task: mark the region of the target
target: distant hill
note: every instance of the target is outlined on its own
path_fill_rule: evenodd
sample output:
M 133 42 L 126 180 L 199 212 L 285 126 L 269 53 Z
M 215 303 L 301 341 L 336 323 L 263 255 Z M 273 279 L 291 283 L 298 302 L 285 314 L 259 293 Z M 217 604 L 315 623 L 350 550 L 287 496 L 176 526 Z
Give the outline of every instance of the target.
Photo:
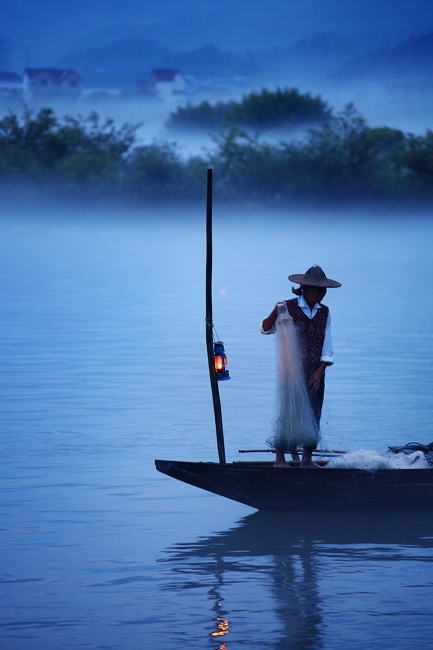
M 359 53 L 359 49 L 353 44 L 334 32 L 319 32 L 310 37 L 299 40 L 291 48 L 275 48 L 254 52 L 254 56 L 261 71 L 277 78 L 290 79 L 290 83 L 304 87 L 309 83 L 320 78 L 321 80 L 340 71 L 342 66 Z
M 410 35 L 433 29 L 433 3 L 428 0 L 326 0 L 265 0 L 219 0 L 213 3 L 200 0 L 166 0 L 159 2 L 150 0 L 0 0 L 1 11 L 0 36 L 10 39 L 12 67 L 52 65 L 56 59 L 72 51 L 93 49 L 128 38 L 143 38 L 157 41 L 173 50 L 187 51 L 213 42 L 220 49 L 236 52 L 277 47 L 287 48 L 297 41 L 319 31 L 328 32 L 335 31 L 344 38 L 361 46 L 366 50 L 383 46 L 392 46 Z
M 382 48 L 367 54 L 353 58 L 342 68 L 342 76 L 365 76 L 376 78 L 396 77 L 420 75 L 431 75 L 433 84 L 433 32 L 413 37 L 393 47 L 387 48 Z
M 308 38 L 301 39 L 292 47 L 287 50 L 289 54 L 303 57 L 320 58 L 347 58 L 353 56 L 356 51 L 355 46 L 334 32 L 319 32 Z
M 60 67 L 73 68 L 83 74 L 92 73 L 98 70 L 103 70 L 114 72 L 125 70 L 134 70 L 138 69 L 145 70 L 152 67 L 163 67 L 170 54 L 169 50 L 158 42 L 144 39 L 125 39 L 99 48 L 73 52 L 59 59 L 55 64 Z
M 125 39 L 104 47 L 71 53 L 55 62 L 60 67 L 74 68 L 84 77 L 85 81 L 94 83 L 101 79 L 101 75 L 112 75 L 116 73 L 118 77 L 125 73 L 125 78 L 130 79 L 138 75 L 149 75 L 151 68 L 177 68 L 187 75 L 199 76 L 220 75 L 245 75 L 256 71 L 256 65 L 252 55 L 239 55 L 228 52 L 224 52 L 214 45 L 210 44 L 190 51 L 174 51 L 156 41 L 139 38 L 137 39 Z

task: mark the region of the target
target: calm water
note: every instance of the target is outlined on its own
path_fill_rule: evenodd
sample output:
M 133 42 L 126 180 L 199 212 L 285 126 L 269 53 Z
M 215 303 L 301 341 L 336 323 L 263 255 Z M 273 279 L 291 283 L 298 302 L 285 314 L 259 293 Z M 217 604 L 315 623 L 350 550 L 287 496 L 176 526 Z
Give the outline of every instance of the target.
M 145 214 L 44 211 L 37 206 L 25 212 L 2 207 L 0 250 L 1 534 L 0 647 L 9 649 L 54 650 L 61 648 L 153 649 L 318 648 L 431 648 L 433 633 L 433 520 L 429 513 L 367 516 L 262 513 L 182 484 L 155 472 L 153 459 L 217 460 L 204 340 L 204 223 L 199 211 L 175 213 L 162 209 Z M 327 446 L 385 451 L 388 444 L 433 440 L 432 238 L 433 222 L 429 216 L 384 216 L 379 214 L 277 213 L 215 209 L 214 321 L 228 352 L 232 380 L 221 387 L 228 460 L 237 460 L 239 448 L 261 448 L 269 435 L 274 403 L 274 340 L 258 334 L 258 324 L 278 300 L 291 297 L 287 274 L 304 272 L 312 263 L 321 263 L 328 275 L 344 283 L 342 289 L 329 291 L 324 302 L 331 307 L 336 364 L 328 373 L 322 433 Z

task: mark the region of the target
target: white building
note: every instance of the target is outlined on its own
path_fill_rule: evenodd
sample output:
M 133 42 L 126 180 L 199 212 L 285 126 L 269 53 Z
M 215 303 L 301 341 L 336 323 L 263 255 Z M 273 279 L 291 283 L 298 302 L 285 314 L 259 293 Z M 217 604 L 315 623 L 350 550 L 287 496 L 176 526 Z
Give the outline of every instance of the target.
M 182 94 L 186 92 L 186 82 L 182 73 L 178 69 L 163 68 L 161 69 L 153 69 L 149 79 L 138 80 L 136 83 L 137 85 L 137 93 L 140 95 L 156 95 L 162 97 L 166 97 L 171 95 Z
M 19 99 L 22 95 L 23 91 L 23 79 L 18 74 L 11 72 L 0 72 L 0 98 L 11 98 L 15 97 Z
M 43 100 L 47 99 L 62 98 L 74 99 L 79 97 L 82 92 L 82 80 L 79 74 L 73 69 L 41 68 L 28 68 L 24 70 L 23 83 L 23 93 L 25 99 L 39 99 Z

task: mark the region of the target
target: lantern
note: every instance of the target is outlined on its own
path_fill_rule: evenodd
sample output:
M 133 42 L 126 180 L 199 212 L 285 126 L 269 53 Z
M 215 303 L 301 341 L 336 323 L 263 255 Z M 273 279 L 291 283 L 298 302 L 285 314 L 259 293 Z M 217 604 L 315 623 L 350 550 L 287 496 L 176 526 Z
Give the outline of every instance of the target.
M 228 364 L 226 355 L 225 354 L 224 345 L 222 341 L 216 341 L 214 344 L 214 364 L 216 375 L 218 381 L 230 379 L 229 372 L 227 369 Z

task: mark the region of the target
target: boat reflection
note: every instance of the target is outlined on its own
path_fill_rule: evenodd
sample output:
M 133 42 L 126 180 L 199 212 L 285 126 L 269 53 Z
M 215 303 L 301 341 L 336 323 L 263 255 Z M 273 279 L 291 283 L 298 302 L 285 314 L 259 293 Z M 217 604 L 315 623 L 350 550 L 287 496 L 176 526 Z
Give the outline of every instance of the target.
M 433 519 L 424 511 L 375 512 L 371 513 L 365 511 L 329 513 L 311 511 L 295 513 L 260 511 L 241 519 L 235 527 L 189 544 L 177 544 L 167 549 L 165 558 L 159 560 L 170 565 L 173 584 L 166 587 L 177 590 L 188 589 L 192 584 L 204 587 L 212 607 L 209 613 L 212 629 L 209 647 L 215 648 L 215 640 L 222 636 L 219 649 L 230 650 L 232 633 L 236 626 L 232 622 L 236 613 L 225 608 L 224 593 L 244 579 L 247 592 L 254 580 L 266 585 L 267 602 L 271 596 L 273 616 L 277 623 L 272 630 L 272 645 L 268 646 L 264 637 L 257 647 L 317 649 L 323 647 L 326 630 L 326 604 L 320 594 L 321 568 L 328 557 L 337 552 L 357 563 L 367 548 L 370 557 L 382 558 L 385 550 L 387 559 L 401 560 L 403 547 L 418 548 L 433 548 Z M 239 612 L 242 606 L 247 609 L 247 603 L 237 603 Z M 238 636 L 234 640 L 238 643 L 243 640 Z

